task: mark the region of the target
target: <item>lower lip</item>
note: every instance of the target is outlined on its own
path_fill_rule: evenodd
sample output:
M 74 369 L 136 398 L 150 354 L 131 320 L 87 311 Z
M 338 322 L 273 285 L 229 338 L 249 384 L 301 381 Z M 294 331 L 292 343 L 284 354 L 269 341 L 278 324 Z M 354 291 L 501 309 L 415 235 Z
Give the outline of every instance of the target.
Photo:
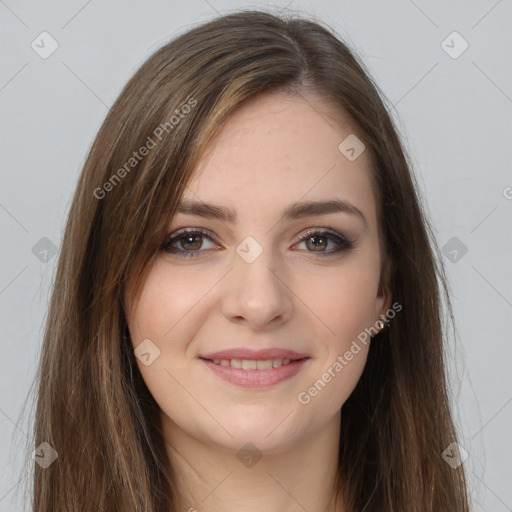
M 201 359 L 205 364 L 215 372 L 218 376 L 227 381 L 240 386 L 248 388 L 259 388 L 268 387 L 279 383 L 296 375 L 310 359 L 305 358 L 290 363 L 277 368 L 273 368 L 264 370 L 247 370 L 214 364 L 211 360 Z

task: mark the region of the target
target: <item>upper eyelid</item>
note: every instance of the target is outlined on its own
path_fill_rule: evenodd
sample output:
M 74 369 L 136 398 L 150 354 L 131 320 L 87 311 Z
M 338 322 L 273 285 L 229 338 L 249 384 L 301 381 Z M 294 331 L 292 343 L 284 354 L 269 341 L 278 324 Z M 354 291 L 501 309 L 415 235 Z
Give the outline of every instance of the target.
M 217 240 L 217 237 L 209 230 L 205 228 L 194 228 L 190 227 L 188 228 L 181 228 L 172 232 L 167 236 L 167 240 L 178 237 L 182 235 L 190 234 L 194 234 L 198 233 L 207 236 L 213 240 Z
M 183 227 L 170 232 L 167 236 L 167 239 L 174 238 L 183 234 L 192 233 L 197 233 L 204 234 L 211 237 L 213 239 L 217 239 L 217 236 L 211 231 L 205 228 L 195 227 Z M 309 233 L 323 232 L 327 234 L 331 234 L 349 239 L 343 234 L 331 228 L 316 226 L 312 227 L 306 228 L 299 233 L 303 236 Z

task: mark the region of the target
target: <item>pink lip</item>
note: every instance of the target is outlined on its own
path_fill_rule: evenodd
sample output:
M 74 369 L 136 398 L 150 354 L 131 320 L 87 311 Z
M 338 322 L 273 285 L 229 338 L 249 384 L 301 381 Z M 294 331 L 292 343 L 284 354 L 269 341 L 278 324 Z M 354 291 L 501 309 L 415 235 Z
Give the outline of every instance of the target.
M 249 349 L 232 349 L 224 350 L 199 356 L 203 359 L 232 360 L 230 359 L 260 360 L 264 360 L 280 358 L 285 359 L 295 360 L 307 358 L 308 355 L 285 349 L 266 349 L 254 351 Z
M 297 374 L 310 359 L 306 358 L 290 362 L 290 364 L 275 368 L 264 370 L 247 370 L 218 365 L 207 359 L 201 359 L 209 368 L 221 378 L 234 384 L 247 388 L 262 388 L 274 385 L 292 377 Z M 265 356 L 268 360 L 274 358 Z

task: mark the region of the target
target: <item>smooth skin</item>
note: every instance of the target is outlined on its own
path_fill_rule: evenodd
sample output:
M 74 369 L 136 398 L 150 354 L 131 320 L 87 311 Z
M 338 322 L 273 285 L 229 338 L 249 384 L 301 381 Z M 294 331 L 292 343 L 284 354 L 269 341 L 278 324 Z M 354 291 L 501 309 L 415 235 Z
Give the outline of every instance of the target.
M 211 150 L 195 171 L 182 199 L 212 203 L 236 211 L 236 222 L 179 213 L 168 228 L 170 236 L 183 228 L 205 228 L 211 235 L 187 235 L 172 242 L 173 252 L 163 250 L 150 272 L 137 301 L 127 289 L 128 322 L 134 349 L 148 338 L 161 352 L 149 366 L 136 359 L 143 378 L 161 409 L 161 423 L 182 503 L 181 509 L 214 512 L 264 512 L 326 511 L 337 469 L 341 408 L 355 387 L 366 363 L 369 343 L 305 405 L 296 397 L 309 389 L 366 328 L 374 325 L 390 307 L 390 297 L 379 289 L 381 256 L 379 247 L 375 199 L 370 180 L 368 151 L 350 162 L 337 147 L 352 132 L 346 122 L 318 97 L 273 93 L 256 98 L 237 111 L 218 132 Z M 296 376 L 270 387 L 249 389 L 222 380 L 198 357 L 214 351 L 241 347 L 250 349 L 285 348 L 308 354 L 310 359 Z M 294 202 L 333 200 L 344 200 L 359 209 L 366 219 L 343 211 L 280 221 L 281 212 Z M 309 228 L 333 231 L 353 241 L 353 248 L 336 252 L 337 241 L 321 236 L 300 240 Z M 235 250 L 250 235 L 264 251 L 250 264 Z M 237 456 L 248 442 L 255 446 L 254 454 L 262 457 L 255 463 Z

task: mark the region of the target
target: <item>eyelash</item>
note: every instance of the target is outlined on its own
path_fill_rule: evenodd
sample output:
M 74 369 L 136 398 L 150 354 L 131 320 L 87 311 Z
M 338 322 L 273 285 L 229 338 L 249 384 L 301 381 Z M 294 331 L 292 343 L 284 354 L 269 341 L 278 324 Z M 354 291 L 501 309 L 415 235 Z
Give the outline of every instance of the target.
M 323 229 L 308 229 L 299 240 L 298 244 L 311 238 L 326 238 L 336 243 L 340 248 L 328 252 L 322 251 L 308 251 L 306 252 L 316 253 L 321 257 L 326 257 L 346 251 L 351 250 L 355 243 L 342 235 Z M 184 239 L 188 236 L 193 235 L 200 235 L 209 238 L 212 242 L 212 235 L 207 230 L 200 228 L 186 228 L 174 234 L 169 236 L 165 242 L 161 246 L 162 251 L 180 256 L 189 257 L 196 257 L 205 250 L 188 250 L 178 249 L 171 246 L 175 242 Z

